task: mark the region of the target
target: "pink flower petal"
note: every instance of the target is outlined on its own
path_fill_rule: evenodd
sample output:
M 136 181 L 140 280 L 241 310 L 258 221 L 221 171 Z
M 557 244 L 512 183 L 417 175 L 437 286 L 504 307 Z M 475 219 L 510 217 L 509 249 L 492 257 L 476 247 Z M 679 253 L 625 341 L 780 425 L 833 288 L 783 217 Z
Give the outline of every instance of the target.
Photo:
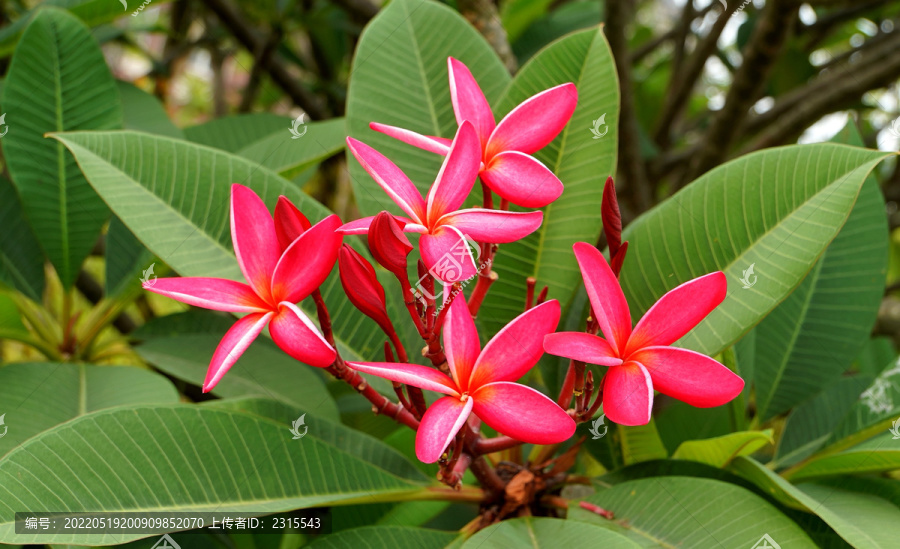
M 448 364 L 453 378 L 462 392 L 470 389 L 469 381 L 472 371 L 481 351 L 479 337 L 472 317 L 469 311 L 464 295 L 458 295 L 452 302 L 446 318 L 443 330 L 443 342 Z
M 346 223 L 335 230 L 342 234 L 367 234 L 370 226 L 375 216 L 369 216 Z M 410 219 L 402 216 L 393 216 L 404 225 L 404 232 L 423 232 L 425 231 L 413 230 L 408 229 L 411 227 L 415 229 L 422 226 Z
M 500 433 L 525 442 L 535 444 L 554 444 L 568 439 L 574 434 L 576 426 L 572 418 L 552 400 L 530 387 L 510 382 L 494 382 L 481 387 L 470 396 L 475 402 L 473 411 L 485 423 Z
M 719 406 L 733 400 L 744 388 L 744 380 L 725 366 L 705 355 L 685 349 L 661 346 L 645 347 L 628 358 L 644 365 L 652 379 L 654 388 L 665 394 L 694 406 L 703 408 Z
M 336 353 L 332 346 L 326 341 L 318 329 L 307 316 L 295 304 L 288 302 L 281 302 L 279 306 L 279 313 L 271 319 L 269 326 L 270 335 L 276 344 L 286 353 L 293 358 L 314 367 L 326 367 L 332 364 L 336 357 Z
M 619 424 L 631 426 L 648 424 L 650 420 L 654 393 L 654 388 L 650 375 L 642 365 L 636 362 L 629 361 L 620 366 L 610 368 L 605 375 L 602 386 L 603 394 L 603 411 L 610 420 Z
M 232 185 L 231 208 L 231 230 L 234 249 L 241 271 L 255 292 L 264 300 L 270 300 L 270 286 L 272 274 L 281 254 L 273 219 L 262 200 L 249 188 L 236 183 Z
M 577 91 L 573 83 L 566 83 L 539 93 L 524 101 L 510 112 L 496 127 L 489 140 L 485 150 L 485 158 L 489 159 L 502 151 L 514 150 L 530 154 L 549 144 L 562 130 L 569 121 L 577 104 Z
M 337 215 L 330 215 L 297 238 L 284 253 L 276 266 L 272 279 L 272 295 L 277 300 L 295 303 L 306 297 L 322 284 L 332 270 L 338 255 L 342 239 L 342 233 L 335 232 L 342 223 Z
M 270 306 L 260 299 L 252 289 L 247 284 L 225 279 L 197 277 L 186 277 L 184 278 L 160 278 L 143 284 L 143 288 L 158 294 L 163 295 L 184 303 L 213 310 L 233 312 L 258 312 L 270 310 Z
M 537 230 L 542 223 L 543 215 L 542 211 L 524 212 L 512 212 L 475 208 L 459 210 L 442 216 L 438 221 L 439 225 L 455 227 L 462 233 L 479 242 L 504 243 L 513 242 L 521 239 Z
M 203 392 L 208 392 L 212 390 L 264 328 L 267 322 L 274 316 L 274 312 L 251 314 L 239 319 L 226 333 L 213 354 L 203 386 Z
M 451 283 L 467 279 L 477 274 L 474 257 L 468 244 L 460 231 L 451 226 L 442 226 L 432 233 L 422 235 L 419 242 L 422 259 L 429 271 L 442 282 Z
M 311 227 L 311 223 L 289 199 L 282 195 L 276 204 L 274 215 L 275 228 L 281 250 L 283 251 L 301 234 Z
M 424 222 L 426 211 L 425 202 L 418 190 L 405 174 L 392 162 L 373 148 L 351 137 L 347 137 L 348 148 L 357 160 L 369 174 L 404 212 L 418 222 Z
M 600 337 L 582 332 L 561 332 L 548 334 L 544 339 L 543 345 L 546 352 L 553 355 L 569 358 L 587 363 L 605 366 L 618 366 L 623 363 L 622 359 L 618 358 L 609 343 Z
M 669 345 L 676 341 L 692 329 L 723 301 L 727 293 L 727 279 L 720 270 L 686 282 L 668 292 L 652 306 L 636 325 L 626 347 L 625 356 L 643 347 Z
M 539 208 L 549 204 L 561 196 L 564 189 L 562 182 L 542 163 L 530 155 L 516 151 L 504 151 L 494 156 L 484 170 L 480 171 L 480 177 L 497 194 L 515 204 L 530 208 Z
M 515 318 L 497 333 L 487 344 L 476 362 L 468 387 L 472 390 L 486 384 L 499 381 L 516 381 L 531 369 L 538 361 L 544 353 L 543 344 L 544 336 L 554 331 L 558 324 L 561 312 L 558 300 L 550 300 L 529 310 Z
M 477 82 L 466 65 L 452 57 L 448 57 L 448 68 L 451 100 L 458 124 L 462 125 L 465 120 L 473 124 L 481 144 L 486 143 L 495 127 L 495 120 L 489 104 Z
M 624 348 L 631 333 L 631 317 L 625 297 L 616 277 L 601 252 L 589 244 L 580 242 L 574 244 L 573 248 L 583 276 L 586 288 L 592 307 L 593 312 L 603 333 L 618 356 Z
M 449 151 L 452 141 L 448 139 L 432 136 L 426 136 L 401 128 L 373 122 L 368 125 L 371 129 L 395 138 L 401 141 L 427 151 L 446 156 Z
M 444 161 L 434 183 L 428 193 L 427 202 L 427 220 L 426 225 L 433 227 L 438 218 L 447 213 L 458 209 L 466 199 L 473 187 L 481 165 L 481 150 L 475 130 L 471 123 L 463 122 L 458 129 L 456 136 Z
M 463 403 L 458 397 L 444 397 L 439 399 L 428 408 L 421 421 L 416 436 L 416 454 L 418 459 L 425 463 L 434 463 L 439 459 L 465 422 L 473 409 L 473 399 L 469 398 Z
M 457 385 L 450 377 L 432 368 L 419 365 L 402 363 L 372 362 L 347 362 L 348 365 L 356 370 L 386 379 L 453 396 L 459 397 Z

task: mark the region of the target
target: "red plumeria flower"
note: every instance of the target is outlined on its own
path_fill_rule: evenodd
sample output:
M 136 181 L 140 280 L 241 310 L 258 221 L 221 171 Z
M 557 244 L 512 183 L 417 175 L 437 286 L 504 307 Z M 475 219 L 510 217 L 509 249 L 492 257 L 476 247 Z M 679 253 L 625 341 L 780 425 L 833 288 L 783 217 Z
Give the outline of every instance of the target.
M 452 105 L 459 124 L 468 121 L 474 124 L 481 148 L 480 177 L 494 192 L 513 203 L 526 207 L 542 207 L 556 200 L 563 193 L 563 185 L 550 169 L 530 155 L 550 143 L 562 130 L 569 121 L 577 105 L 577 90 L 573 83 L 562 84 L 539 93 L 526 100 L 515 108 L 498 124 L 482 91 L 469 70 L 462 62 L 450 57 L 448 63 Z M 449 140 L 420 134 L 400 128 L 372 122 L 371 128 L 419 148 L 443 155 L 449 153 Z
M 558 443 L 571 437 L 576 427 L 573 419 L 552 400 L 532 388 L 515 383 L 537 363 L 543 353 L 542 338 L 556 329 L 560 316 L 560 305 L 555 299 L 529 310 L 512 321 L 481 349 L 478 334 L 463 295 L 459 294 L 451 304 L 443 330 L 443 341 L 452 378 L 434 369 L 423 366 L 403 363 L 349 363 L 357 370 L 402 383 L 446 394 L 429 407 L 422 419 L 416 435 L 416 455 L 424 463 L 436 462 L 473 412 L 485 423 L 497 431 L 521 441 L 537 444 Z
M 276 208 L 274 221 L 262 200 L 251 189 L 233 183 L 231 201 L 231 227 L 234 249 L 240 268 L 250 285 L 226 279 L 193 277 L 157 279 L 154 284 L 145 283 L 143 288 L 188 304 L 208 309 L 246 314 L 229 329 L 213 354 L 203 387 L 204 392 L 210 391 L 221 379 L 268 323 L 271 337 L 278 346 L 293 358 L 316 367 L 326 367 L 334 361 L 336 352 L 325 340 L 315 325 L 295 304 L 308 296 L 324 282 L 336 261 L 342 238 L 336 231 L 341 222 L 337 215 L 330 215 L 313 227 L 285 196 L 280 197 Z
M 591 334 L 570 332 L 548 334 L 544 340 L 544 349 L 551 354 L 609 367 L 602 384 L 604 413 L 611 421 L 625 425 L 641 425 L 649 423 L 655 390 L 697 407 L 715 407 L 729 402 L 741 392 L 745 382 L 725 366 L 706 356 L 693 351 L 669 346 L 687 333 L 721 303 L 726 296 L 727 280 L 721 271 L 711 273 L 685 283 L 668 292 L 654 304 L 632 330 L 629 308 L 617 279 L 601 252 L 587 243 L 575 243 L 574 249 L 583 277 L 594 315 L 606 339 Z
M 403 232 L 421 233 L 420 250 L 422 258 L 428 269 L 444 282 L 449 283 L 467 279 L 476 274 L 475 260 L 465 238 L 467 236 L 479 242 L 506 243 L 520 239 L 535 231 L 542 223 L 543 212 L 511 212 L 478 208 L 458 210 L 472 189 L 477 176 L 480 156 L 478 139 L 473 124 L 464 121 L 460 127 L 426 200 L 406 175 L 393 163 L 374 149 L 352 138 L 347 138 L 348 147 L 354 156 L 373 178 L 409 217 L 397 219 L 404 223 Z M 367 217 L 346 224 L 338 230 L 347 234 L 366 234 L 374 217 Z

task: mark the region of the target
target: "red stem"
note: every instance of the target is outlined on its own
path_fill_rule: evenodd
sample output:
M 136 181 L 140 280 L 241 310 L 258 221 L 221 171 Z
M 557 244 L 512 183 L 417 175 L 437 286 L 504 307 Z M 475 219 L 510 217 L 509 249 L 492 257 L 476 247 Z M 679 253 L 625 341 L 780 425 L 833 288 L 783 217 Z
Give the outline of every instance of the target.
M 526 296 L 525 311 L 530 310 L 534 305 L 534 296 L 536 283 L 536 279 L 533 277 L 528 277 L 526 280 Z

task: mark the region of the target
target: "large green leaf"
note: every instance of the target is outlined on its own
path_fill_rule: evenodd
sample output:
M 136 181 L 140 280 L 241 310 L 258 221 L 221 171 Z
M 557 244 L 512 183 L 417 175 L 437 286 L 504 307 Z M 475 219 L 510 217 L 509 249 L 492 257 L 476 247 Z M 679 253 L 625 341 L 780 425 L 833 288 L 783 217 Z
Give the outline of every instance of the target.
M 63 534 L 28 536 L 13 534 L 13 515 L 16 510 L 52 508 L 61 512 L 105 511 L 109 512 L 154 511 L 239 512 L 265 514 L 299 508 L 348 503 L 402 500 L 424 495 L 425 487 L 392 474 L 320 440 L 312 433 L 293 441 L 289 427 L 252 414 L 191 405 L 120 407 L 87 415 L 37 436 L 0 459 L 0 543 L 52 543 L 99 544 L 122 543 L 147 534 Z
M 128 82 L 117 81 L 118 89 L 122 100 L 124 117 L 123 124 L 124 129 L 141 131 L 180 139 L 184 139 L 184 132 L 171 121 L 163 105 L 157 98 Z
M 211 148 L 173 139 L 142 133 L 126 131 L 122 132 L 81 132 L 55 135 L 72 151 L 91 184 L 115 213 L 147 248 L 182 276 L 200 276 L 242 279 L 232 248 L 229 226 L 230 188 L 233 181 L 244 184 L 259 194 L 272 212 L 279 194 L 287 196 L 313 221 L 320 220 L 330 213 L 326 208 L 271 171 L 243 158 Z M 348 360 L 373 358 L 382 354 L 384 336 L 376 324 L 357 311 L 347 299 L 335 271 L 320 288 L 331 313 L 336 338 L 343 354 Z M 315 306 L 309 299 L 300 304 L 311 317 L 315 318 Z
M 578 104 L 569 123 L 554 141 L 534 155 L 560 178 L 565 187 L 562 196 L 544 209 L 544 220 L 538 231 L 519 241 L 501 246 L 493 268 L 501 278 L 492 285 L 480 317 L 495 332 L 522 311 L 527 277 L 535 277 L 539 288 L 547 284 L 550 297 L 559 299 L 566 308 L 583 282 L 571 246 L 578 241 L 597 242 L 602 225 L 600 210 L 604 183 L 607 177 L 615 174 L 619 99 L 615 65 L 602 29 L 598 28 L 569 35 L 551 44 L 539 53 L 518 72 L 502 101 L 500 111 L 504 114 L 529 97 L 548 88 L 572 81 L 578 90 Z M 593 122 L 604 115 L 607 134 L 596 140 L 591 132 Z
M 337 419 L 338 415 L 336 404 L 318 373 L 310 367 L 298 362 L 283 352 L 269 340 L 260 338 L 249 347 L 212 392 L 219 397 L 241 397 L 258 396 L 270 398 L 299 408 L 324 418 Z M 222 323 L 215 327 L 179 325 L 167 334 L 148 335 L 147 331 L 139 330 L 135 337 L 142 339 L 143 343 L 135 348 L 139 355 L 165 373 L 202 387 L 212 355 L 231 323 L 227 317 L 221 317 Z M 164 317 L 155 324 L 167 324 L 169 317 Z
M 369 549 L 392 549 L 405 548 L 428 549 L 444 549 L 459 536 L 454 533 L 418 528 L 391 526 L 381 526 L 379 527 L 366 527 L 347 530 L 330 535 L 322 536 L 310 545 L 308 549 L 358 549 L 362 547 Z
M 16 363 L 0 368 L 0 401 L 9 433 L 0 439 L 0 456 L 4 455 L 27 439 L 54 426 L 84 414 L 113 406 L 141 404 L 173 403 L 178 401 L 178 395 L 173 385 L 165 378 L 152 372 L 138 368 L 125 366 L 97 366 L 81 364 L 47 363 Z
M 0 282 L 20 291 L 35 301 L 41 301 L 44 284 L 44 259 L 37 240 L 24 215 L 21 201 L 15 188 L 8 179 L 0 177 L 0 217 L 3 221 L 4 230 L 0 232 Z
M 279 131 L 283 132 L 286 137 L 290 136 L 289 130 L 293 121 L 288 117 L 267 113 L 253 113 L 228 116 L 216 119 L 197 125 L 188 127 L 183 130 L 186 138 L 193 142 L 234 153 L 261 139 L 268 137 Z
M 630 426 L 620 425 L 617 429 L 625 465 L 630 465 L 636 463 L 657 459 L 664 459 L 668 457 L 668 453 L 659 435 L 655 421 L 651 420 L 647 425 Z
M 795 483 L 805 479 L 854 474 L 873 473 L 889 471 L 900 469 L 900 435 L 896 436 L 888 432 L 846 450 L 813 458 L 781 474 Z
M 528 517 L 503 521 L 480 531 L 466 541 L 460 549 L 504 549 L 516 547 L 530 547 L 534 549 L 547 549 L 563 547 L 578 547 L 590 539 L 591 546 L 607 549 L 638 549 L 642 546 L 616 532 L 588 523 L 583 523 L 543 517 Z
M 878 497 L 835 487 L 809 483 L 795 486 L 753 459 L 739 456 L 731 465 L 731 469 L 751 481 L 766 493 L 785 505 L 808 512 L 816 514 L 830 526 L 845 540 L 857 549 L 884 549 L 896 547 L 896 541 L 900 535 L 900 519 L 897 507 Z M 877 522 L 877 527 L 872 526 L 873 517 Z
M 724 467 L 738 456 L 748 455 L 773 442 L 772 437 L 772 430 L 764 431 L 744 431 L 704 440 L 697 440 L 687 441 L 681 444 L 673 455 L 673 459 L 684 459 L 708 464 L 715 467 Z
M 758 415 L 762 421 L 785 411 L 814 395 L 838 379 L 868 340 L 883 294 L 888 255 L 887 223 L 881 190 L 873 177 L 869 177 L 863 185 L 858 198 L 844 226 L 800 286 L 756 327 L 756 360 L 754 374 Z
M 61 143 L 45 138 L 45 133 L 72 130 L 104 130 L 122 127 L 122 114 L 118 91 L 99 47 L 88 28 L 75 17 L 59 9 L 43 9 L 34 18 L 25 31 L 12 59 L 3 89 L 2 104 L 9 117 L 10 132 L 2 141 L 4 154 L 12 179 L 19 191 L 26 214 L 43 248 L 66 288 L 74 282 L 82 262 L 91 250 L 108 215 L 107 208 L 90 187 L 72 157 Z
M 799 549 L 816 547 L 805 533 L 779 510 L 748 490 L 731 484 L 714 480 L 685 477 L 656 477 L 647 479 L 624 482 L 592 495 L 588 501 L 614 513 L 615 519 L 611 521 L 575 506 L 570 507 L 569 518 L 594 523 L 623 533 L 643 547 L 705 547 L 750 548 L 766 533 L 784 548 Z
M 294 138 L 290 132 L 290 126 L 282 128 L 266 137 L 255 141 L 237 151 L 237 154 L 268 168 L 286 178 L 291 179 L 306 169 L 343 150 L 346 132 L 344 119 L 340 118 L 321 122 L 307 123 L 305 131 L 298 129 L 298 133 L 303 133 L 302 137 Z
M 725 272 L 730 287 L 726 299 L 702 322 L 677 344 L 710 355 L 718 354 L 756 324 L 796 288 L 843 225 L 870 170 L 889 154 L 836 144 L 816 144 L 776 148 L 749 154 L 713 169 L 631 224 L 622 238 L 630 241 L 629 254 L 620 277 L 632 308 L 632 318 L 639 318 L 662 294 L 687 280 L 718 270 Z M 740 280 L 746 274 L 750 288 L 743 288 Z
M 369 122 L 390 124 L 428 135 L 452 137 L 458 127 L 451 105 L 447 66 L 448 55 L 467 64 L 491 105 L 496 105 L 510 78 L 505 68 L 483 37 L 455 10 L 431 0 L 394 0 L 373 19 L 361 35 L 353 63 L 348 93 L 346 115 L 349 134 L 372 146 L 396 163 L 417 186 L 424 196 L 437 174 L 442 160 L 441 156 L 421 150 L 369 129 Z M 372 215 L 382 210 L 400 211 L 357 162 L 350 158 L 350 173 L 357 202 L 362 215 Z

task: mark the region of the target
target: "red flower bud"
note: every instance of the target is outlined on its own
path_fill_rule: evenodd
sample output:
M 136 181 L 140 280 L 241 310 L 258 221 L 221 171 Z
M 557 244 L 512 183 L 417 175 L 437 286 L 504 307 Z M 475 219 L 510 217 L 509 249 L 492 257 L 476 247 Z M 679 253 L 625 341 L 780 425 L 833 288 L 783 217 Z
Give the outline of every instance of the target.
M 407 258 L 413 247 L 409 240 L 402 231 L 402 227 L 392 214 L 386 211 L 382 211 L 372 220 L 367 236 L 370 249 L 373 256 L 377 262 L 398 277 L 407 277 Z
M 339 254 L 338 263 L 341 282 L 344 290 L 353 305 L 366 315 L 376 321 L 383 330 L 389 334 L 394 331 L 386 310 L 385 292 L 378 280 L 374 269 L 370 263 L 351 247 L 347 244 L 343 244 Z
M 601 209 L 602 222 L 608 245 L 611 259 L 616 256 L 621 244 L 621 237 L 622 227 L 620 211 L 617 200 L 614 181 L 612 177 L 608 177 L 605 184 Z
M 279 198 L 275 208 L 274 217 L 276 233 L 280 247 L 283 251 L 289 247 L 294 240 L 311 227 L 311 223 L 289 199 L 282 195 Z

